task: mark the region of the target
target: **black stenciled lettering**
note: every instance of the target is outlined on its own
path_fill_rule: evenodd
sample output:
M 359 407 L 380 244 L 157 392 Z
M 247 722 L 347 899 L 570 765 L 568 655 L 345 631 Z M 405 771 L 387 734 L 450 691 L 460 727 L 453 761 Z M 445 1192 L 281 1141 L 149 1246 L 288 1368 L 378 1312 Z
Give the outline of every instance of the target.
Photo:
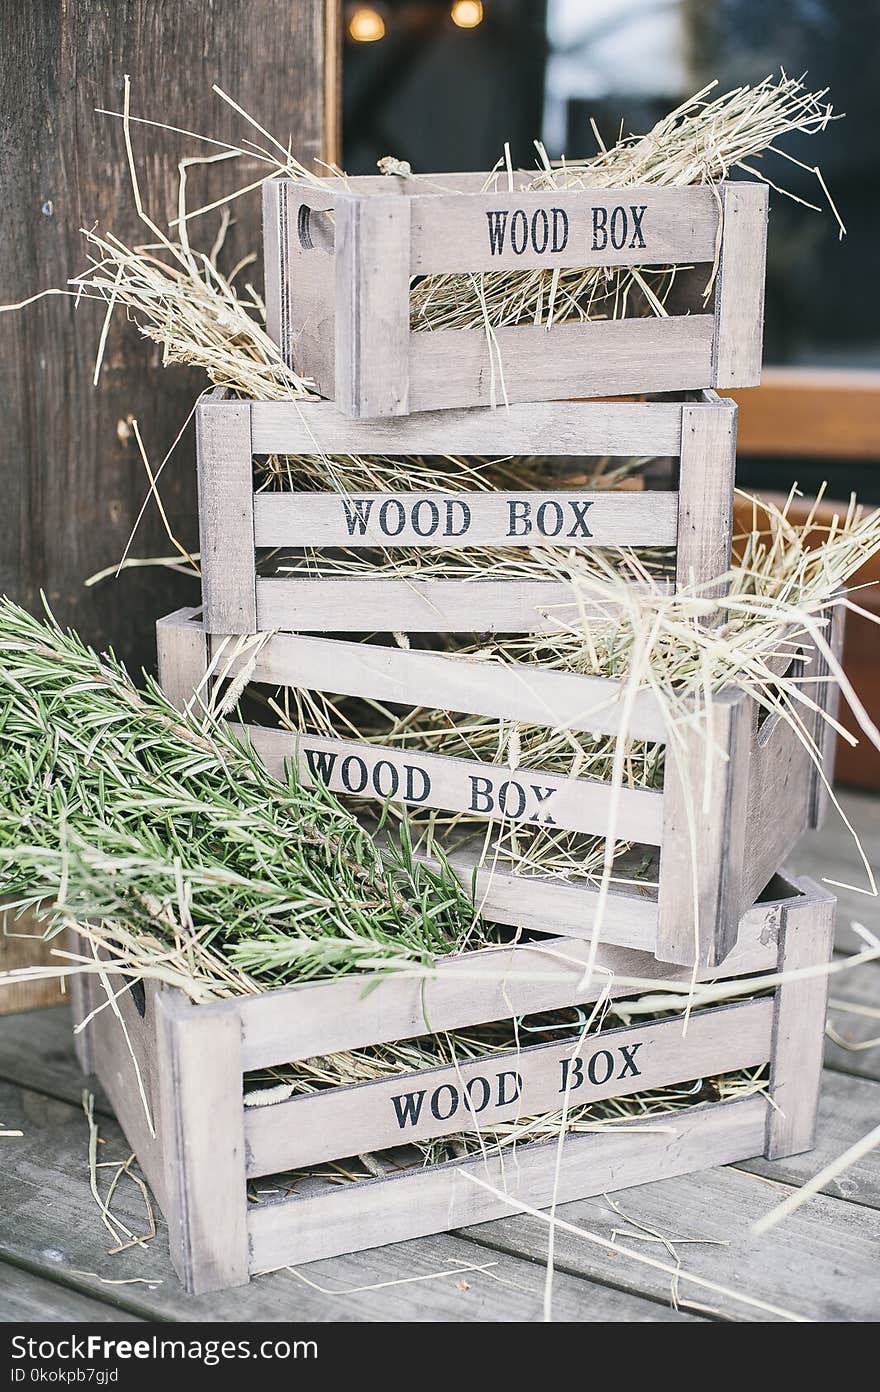
M 537 785 L 530 785 L 536 804 L 531 820 L 538 822 L 543 822 L 549 825 L 556 825 L 556 821 L 549 813 L 544 810 L 544 805 L 557 790 L 553 788 L 541 787 Z
M 399 785 L 399 773 L 395 766 L 388 760 L 379 760 L 375 765 L 372 771 L 371 781 L 374 790 L 378 796 L 384 799 L 396 797 Z M 382 771 L 387 771 L 389 778 L 387 787 L 382 787 Z
M 600 1086 L 608 1082 L 614 1071 L 614 1061 L 613 1056 L 608 1050 L 600 1050 L 590 1058 L 587 1067 L 588 1079 L 593 1085 Z M 598 1068 L 600 1059 L 604 1070 L 604 1076 L 598 1076 Z
M 587 523 L 587 512 L 593 505 L 593 501 L 570 501 L 570 506 L 574 515 L 573 526 L 567 534 L 569 538 L 576 537 L 588 538 L 593 535 Z
M 327 751 L 311 749 L 305 749 L 304 752 L 308 768 L 313 778 L 328 785 L 339 754 Z
M 498 806 L 503 815 L 513 820 L 517 820 L 522 817 L 526 807 L 527 799 L 524 788 L 515 780 L 506 780 L 500 787 L 498 793 Z M 511 790 L 514 790 L 517 801 L 515 808 L 510 805 Z
M 643 233 L 642 226 L 642 221 L 648 205 L 630 205 L 630 210 L 633 220 L 633 234 L 629 244 L 630 248 L 645 248 L 646 244 Z
M 437 1088 L 434 1092 L 431 1099 L 431 1110 L 434 1117 L 440 1121 L 448 1120 L 457 1111 L 459 1104 L 459 1092 L 452 1084 L 445 1084 Z M 450 1104 L 448 1111 L 440 1112 L 440 1097 L 448 1091 Z
M 508 507 L 509 516 L 507 536 L 528 536 L 531 531 L 531 503 L 526 500 L 508 500 Z
M 471 525 L 472 515 L 469 505 L 458 500 L 447 500 L 446 505 L 445 533 L 446 537 L 456 537 L 464 535 Z M 461 525 L 457 528 L 455 527 L 456 509 L 458 510 L 458 516 Z
M 516 209 L 511 217 L 510 228 L 510 241 L 511 247 L 515 254 L 522 255 L 527 248 L 529 237 L 529 229 L 527 216 L 523 209 Z
M 379 513 L 379 525 L 384 535 L 391 537 L 399 536 L 406 524 L 406 514 L 403 504 L 397 499 L 392 498 L 385 501 L 381 506 Z M 397 526 L 392 528 L 389 521 L 391 509 L 397 509 Z
M 494 808 L 493 786 L 489 778 L 472 774 L 468 776 L 471 786 L 471 796 L 470 811 L 480 813 L 491 813 Z
M 531 236 L 533 249 L 538 254 L 543 254 L 547 248 L 550 236 L 550 221 L 546 209 L 538 208 L 533 215 L 531 226 Z
M 412 515 L 412 527 L 418 536 L 425 537 L 434 535 L 438 530 L 440 523 L 440 509 L 431 499 L 421 499 L 413 506 Z M 423 509 L 427 509 L 428 522 L 426 527 L 421 521 Z
M 572 1092 L 580 1087 L 583 1081 L 583 1060 L 579 1057 L 564 1058 L 560 1061 L 562 1074 L 561 1085 L 559 1091 L 563 1094 L 568 1086 Z
M 478 1113 L 485 1109 L 491 1098 L 491 1087 L 488 1079 L 482 1076 L 477 1076 L 469 1080 L 465 1088 L 469 1108 L 473 1113 Z M 482 1091 L 482 1100 L 478 1103 L 474 1101 L 473 1091 L 478 1084 Z
M 551 251 L 558 254 L 566 247 L 569 235 L 569 221 L 567 212 L 563 208 L 555 207 L 551 208 L 552 230 Z
M 355 794 L 361 793 L 367 785 L 369 775 L 365 761 L 356 755 L 349 755 L 342 762 L 340 769 L 340 777 L 346 790 Z M 355 785 L 352 775 L 352 769 L 357 769 L 359 779 L 358 786 Z
M 343 505 L 349 536 L 354 536 L 356 532 L 363 537 L 366 533 L 373 504 L 373 499 L 353 498 L 342 498 Z
M 425 802 L 430 793 L 432 787 L 429 775 L 421 767 L 414 765 L 406 765 L 405 770 L 405 790 L 404 797 L 406 802 L 411 803 Z M 418 785 L 420 779 L 421 787 Z
M 622 1058 L 622 1066 L 617 1079 L 633 1076 L 640 1076 L 640 1070 L 635 1061 L 635 1054 L 643 1045 L 643 1040 L 632 1045 L 620 1045 L 620 1051 Z
M 488 228 L 490 251 L 492 255 L 502 255 L 504 250 L 505 232 L 510 210 L 497 210 L 487 211 Z
M 517 1071 L 505 1071 L 497 1074 L 497 1106 L 504 1106 L 510 1105 L 519 1099 L 522 1089 L 522 1077 Z M 510 1080 L 512 1088 L 508 1096 L 508 1080 Z
M 604 207 L 593 207 L 592 212 L 592 250 L 602 250 L 607 247 L 608 239 L 607 226 L 608 212 Z
M 542 536 L 556 537 L 560 532 L 564 524 L 564 513 L 561 505 L 555 501 L 546 501 L 537 508 L 536 519 L 538 530 Z M 549 520 L 552 516 L 554 520 L 553 525 Z
M 628 229 L 628 217 L 624 207 L 618 206 L 613 209 L 610 222 L 610 233 L 612 246 L 618 250 L 622 249 L 626 244 Z
M 416 1125 L 419 1119 L 426 1092 L 423 1090 L 416 1093 L 410 1093 L 393 1097 L 392 1100 L 399 1128 L 403 1129 L 408 1125 Z

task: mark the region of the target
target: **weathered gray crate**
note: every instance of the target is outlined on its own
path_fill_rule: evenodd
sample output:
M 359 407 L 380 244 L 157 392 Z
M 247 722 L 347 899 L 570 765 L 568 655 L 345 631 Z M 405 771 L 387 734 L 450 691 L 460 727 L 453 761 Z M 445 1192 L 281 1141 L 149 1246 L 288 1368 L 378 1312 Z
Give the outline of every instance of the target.
M 519 1203 L 546 1206 L 763 1154 L 772 1158 L 804 1150 L 812 1144 L 820 1079 L 826 995 L 825 973 L 797 975 L 776 986 L 772 995 L 693 1013 L 685 1036 L 678 1018 L 589 1035 L 577 1051 L 583 1062 L 580 1086 L 569 1093 L 572 1105 L 770 1063 L 770 1094 L 695 1105 L 664 1118 L 662 1135 L 620 1124 L 603 1133 L 568 1135 L 559 1156 L 556 1140 L 524 1144 L 504 1166 L 494 1152 L 343 1185 L 311 1180 L 290 1197 L 256 1203 L 247 1200 L 247 1182 L 263 1175 L 452 1134 L 558 1108 L 562 1077 L 576 1051 L 571 1039 L 380 1082 L 341 1087 L 256 1109 L 243 1107 L 243 1074 L 307 1058 L 595 1001 L 601 993 L 632 997 L 632 982 L 686 981 L 690 972 L 659 967 L 650 956 L 627 949 L 602 947 L 592 979 L 586 973 L 589 945 L 545 938 L 442 960 L 426 976 L 350 977 L 193 1006 L 180 992 L 151 984 L 115 997 L 130 1044 L 112 1010 L 98 1010 L 106 990 L 94 976 L 73 978 L 75 1020 L 97 1011 L 77 1041 L 82 1066 L 98 1076 L 168 1221 L 172 1261 L 188 1289 L 198 1292 L 244 1283 L 257 1273 L 477 1223 L 507 1214 Z M 722 975 L 787 972 L 823 966 L 830 956 L 835 900 L 806 880 L 794 885 L 776 880 L 740 924 L 738 947 Z M 422 1089 L 443 1101 L 402 1127 L 394 1099 Z M 499 1105 L 494 1080 L 501 1070 L 517 1076 Z M 142 1081 L 150 1116 L 139 1096 Z
M 676 583 L 706 586 L 728 569 L 730 558 L 737 407 L 709 391 L 675 400 L 632 402 L 567 401 L 515 407 L 497 412 L 453 411 L 371 422 L 350 421 L 327 402 L 238 402 L 217 391 L 197 407 L 200 536 L 204 611 L 211 632 L 242 633 L 274 629 L 319 631 L 518 632 L 558 627 L 562 612 L 573 603 L 571 587 L 553 580 L 471 579 L 411 579 L 392 575 L 335 578 L 315 575 L 264 577 L 257 574 L 257 552 L 272 548 L 455 547 L 490 544 L 512 548 L 544 542 L 559 546 L 676 547 Z M 611 456 L 653 456 L 668 462 L 674 487 L 645 490 L 364 494 L 254 490 L 254 455 L 354 454 Z M 529 532 L 523 531 L 522 504 L 530 505 Z M 519 510 L 515 536 L 511 536 L 511 509 Z
M 733 946 L 738 920 L 807 827 L 818 826 L 825 806 L 825 786 L 799 734 L 777 712 L 765 713 L 745 691 L 732 688 L 716 697 L 710 743 L 701 730 L 678 727 L 675 758 L 668 758 L 663 791 L 621 787 L 614 799 L 610 783 L 349 740 L 326 738 L 255 725 L 241 727 L 267 765 L 280 773 L 289 759 L 308 783 L 320 778 L 335 792 L 528 824 L 607 836 L 659 850 L 658 890 L 613 887 L 602 920 L 602 941 L 648 950 L 665 962 L 721 962 Z M 157 623 L 160 680 L 171 699 L 181 706 L 204 692 L 206 677 L 219 650 L 223 677 L 237 676 L 246 663 L 250 681 L 596 733 L 617 734 L 623 717 L 620 680 L 452 656 L 309 635 L 274 633 L 236 659 L 225 636 L 209 633 L 194 610 L 182 610 Z M 476 870 L 476 897 L 488 919 L 521 927 L 590 937 L 599 892 L 590 885 L 514 875 L 497 866 Z M 798 658 L 780 658 L 780 669 L 794 661 L 804 670 L 804 689 L 823 709 L 836 710 L 837 691 L 818 648 L 799 638 Z M 668 730 L 662 706 L 647 688 L 636 695 L 625 724 L 628 738 L 665 744 Z M 833 744 L 829 728 L 816 712 L 806 717 L 809 735 L 826 746 L 825 775 L 832 778 Z M 475 860 L 458 851 L 450 862 L 468 888 L 474 884 Z M 831 641 L 839 645 L 843 612 L 838 612 Z
M 282 179 L 264 184 L 264 243 L 268 331 L 286 358 L 347 416 L 379 417 L 492 403 L 553 400 L 568 397 L 753 385 L 760 379 L 767 210 L 767 185 L 729 181 L 716 186 L 567 191 L 522 191 L 525 175 L 516 175 L 517 191 L 482 192 L 486 174 L 443 175 L 418 180 L 386 177 L 327 178 L 325 188 L 310 188 Z M 412 278 L 435 273 L 575 269 L 590 266 L 692 266 L 688 314 L 600 321 L 502 327 L 492 333 L 494 352 L 482 327 L 411 332 L 409 295 Z M 716 255 L 720 256 L 713 297 L 707 307 L 703 296 Z

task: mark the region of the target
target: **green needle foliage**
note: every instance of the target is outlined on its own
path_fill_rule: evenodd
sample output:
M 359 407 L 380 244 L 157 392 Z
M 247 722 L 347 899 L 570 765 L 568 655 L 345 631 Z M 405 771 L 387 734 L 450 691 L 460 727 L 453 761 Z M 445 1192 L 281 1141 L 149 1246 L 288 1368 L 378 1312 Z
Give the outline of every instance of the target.
M 303 787 L 292 774 L 286 785 L 276 780 L 224 724 L 202 711 L 182 716 L 152 683 L 141 691 L 114 657 L 101 657 L 50 619 L 43 623 L 3 598 L 0 602 L 0 893 L 50 919 L 50 933 L 68 924 L 80 929 L 87 949 L 100 942 L 123 974 L 163 975 L 205 997 L 360 969 L 382 970 L 422 962 L 481 940 L 471 901 L 445 865 L 433 870 L 415 862 L 405 827 L 382 850 L 328 791 Z

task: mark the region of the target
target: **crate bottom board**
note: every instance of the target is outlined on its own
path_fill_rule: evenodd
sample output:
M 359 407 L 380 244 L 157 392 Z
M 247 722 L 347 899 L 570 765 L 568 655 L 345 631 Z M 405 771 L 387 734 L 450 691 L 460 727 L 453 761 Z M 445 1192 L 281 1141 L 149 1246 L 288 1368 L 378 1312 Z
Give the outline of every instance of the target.
M 345 1185 L 326 1183 L 326 1191 L 248 1206 L 247 1221 L 251 1275 L 487 1222 L 530 1208 L 546 1208 L 554 1201 L 567 1203 L 757 1156 L 764 1151 L 769 1102 L 758 1096 L 703 1104 L 647 1122 L 627 1123 L 608 1131 L 567 1136 L 560 1153 L 556 1139 L 522 1145 L 502 1162 L 497 1154 L 448 1161 L 402 1174 L 365 1179 Z

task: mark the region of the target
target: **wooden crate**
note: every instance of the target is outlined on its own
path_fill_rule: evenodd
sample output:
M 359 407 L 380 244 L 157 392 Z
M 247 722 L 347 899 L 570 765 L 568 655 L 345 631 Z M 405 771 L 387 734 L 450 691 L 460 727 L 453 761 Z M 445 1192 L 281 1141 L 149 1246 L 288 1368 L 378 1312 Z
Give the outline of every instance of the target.
M 659 851 L 659 890 L 614 887 L 601 920 L 603 941 L 651 951 L 663 962 L 721 962 L 732 948 L 739 919 L 806 828 L 819 825 L 824 811 L 824 785 L 798 734 L 777 713 L 765 714 L 744 690 L 730 689 L 717 696 L 711 746 L 700 729 L 681 730 L 675 758 L 668 758 L 663 791 L 621 787 L 614 811 L 610 783 L 421 752 L 252 725 L 241 727 L 268 766 L 282 775 L 286 760 L 295 761 L 306 784 L 320 777 L 334 792 L 439 809 L 599 835 Z M 597 733 L 617 734 L 622 717 L 621 681 L 512 664 L 501 669 L 497 663 L 309 635 L 274 633 L 239 656 L 220 657 L 224 676 L 237 676 L 247 663 L 250 681 Z M 450 860 L 491 921 L 580 937 L 591 937 L 599 891 L 589 885 L 515 875 L 498 867 L 476 869 L 475 858 L 459 852 Z M 157 623 L 160 681 L 172 701 L 181 706 L 202 693 L 214 656 L 229 639 L 209 633 L 192 609 L 180 611 Z M 663 709 L 649 690 L 637 693 L 625 727 L 631 739 L 665 743 L 668 735 Z M 799 662 L 817 681 L 804 687 L 822 707 L 834 711 L 837 694 L 821 653 L 805 640 Z M 817 713 L 810 733 L 826 747 L 825 772 L 831 780 L 834 741 Z M 711 791 L 709 808 L 700 805 L 705 782 Z
M 524 175 L 517 176 L 518 190 L 482 192 L 486 174 L 434 175 L 422 180 L 383 177 L 328 178 L 322 188 L 308 188 L 283 179 L 264 184 L 264 244 L 268 330 L 286 358 L 347 416 L 378 417 L 490 404 L 695 388 L 755 385 L 760 380 L 768 186 L 752 182 L 725 182 L 717 186 L 552 192 L 523 189 Z M 492 333 L 493 353 L 484 328 L 411 332 L 409 295 L 412 279 L 435 273 L 575 269 L 587 266 L 692 267 L 683 314 L 611 320 L 502 327 Z M 717 254 L 719 261 L 713 296 L 707 305 L 703 295 Z
M 257 575 L 257 551 L 275 548 L 459 547 L 466 544 L 520 547 L 542 541 L 569 546 L 676 547 L 676 581 L 706 585 L 729 568 L 737 408 L 710 391 L 674 400 L 627 402 L 568 401 L 516 406 L 500 412 L 451 411 L 369 423 L 350 421 L 330 403 L 235 401 L 217 390 L 197 408 L 200 536 L 204 613 L 211 632 L 244 633 L 271 629 L 370 632 L 378 627 L 409 632 L 523 632 L 555 628 L 573 600 L 570 585 L 552 580 L 471 579 L 410 579 L 391 576 L 270 578 Z M 331 492 L 254 491 L 253 456 L 349 452 L 362 454 L 611 456 L 649 456 L 669 460 L 676 487 L 645 491 L 607 490 L 530 492 L 344 494 Z M 515 526 L 524 528 L 521 503 L 530 504 L 529 532 L 511 538 L 511 508 L 518 509 Z
M 243 1107 L 243 1074 L 297 1060 L 595 1001 L 605 991 L 622 998 L 665 980 L 687 981 L 687 969 L 669 972 L 643 953 L 603 946 L 596 973 L 587 981 L 588 945 L 544 938 L 440 960 L 426 976 L 393 973 L 380 982 L 359 976 L 280 989 L 196 1007 L 177 991 L 150 984 L 117 996 L 131 1047 L 110 1010 L 100 1010 L 77 1041 L 83 1068 L 97 1073 L 168 1221 L 172 1259 L 187 1289 L 198 1292 L 244 1283 L 258 1273 L 501 1217 L 521 1202 L 546 1206 L 758 1155 L 774 1157 L 805 1150 L 812 1144 L 822 1059 L 826 982 L 824 973 L 785 979 L 771 995 L 693 1013 L 685 1036 L 680 1019 L 656 1021 L 590 1035 L 578 1049 L 571 1042 L 542 1044 L 458 1065 L 305 1095 L 257 1109 Z M 247 1182 L 287 1169 L 400 1146 L 402 1141 L 459 1133 L 558 1108 L 562 1072 L 577 1052 L 582 1060 L 582 1085 L 570 1092 L 571 1105 L 770 1063 L 770 1094 L 697 1105 L 664 1118 L 660 1134 L 621 1124 L 603 1133 L 568 1135 L 558 1158 L 557 1141 L 524 1144 L 503 1167 L 496 1153 L 406 1169 L 342 1186 L 312 1179 L 292 1196 L 255 1204 L 247 1199 Z M 824 964 L 830 957 L 834 899 L 809 882 L 776 882 L 742 920 L 738 950 L 723 974 L 787 972 Z M 80 1021 L 105 998 L 98 978 L 75 977 L 75 1016 Z M 421 1088 L 439 1103 L 415 1118 L 393 1101 Z M 494 1078 L 502 1071 L 516 1076 L 499 1104 Z M 133 1057 L 144 1085 L 150 1118 L 141 1102 Z M 508 1194 L 508 1201 L 473 1181 L 472 1176 Z M 460 1105 L 465 1088 L 474 1110 Z

